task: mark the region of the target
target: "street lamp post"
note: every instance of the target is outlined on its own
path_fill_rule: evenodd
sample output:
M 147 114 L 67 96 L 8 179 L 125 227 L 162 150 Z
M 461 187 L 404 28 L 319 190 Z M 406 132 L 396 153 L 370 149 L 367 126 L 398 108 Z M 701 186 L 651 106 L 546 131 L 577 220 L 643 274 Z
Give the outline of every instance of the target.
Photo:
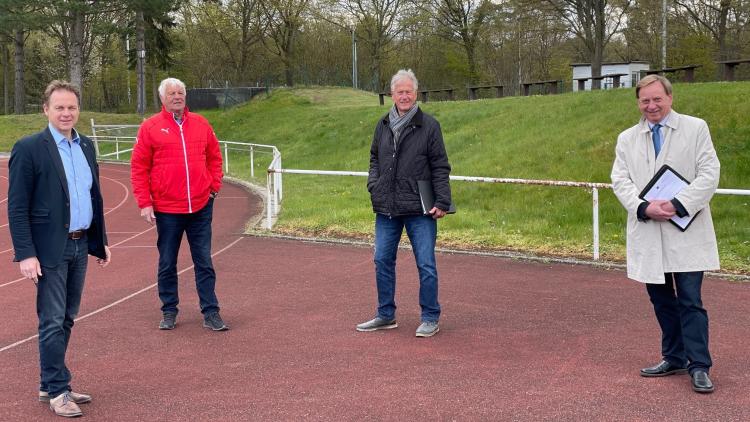
M 666 55 L 667 33 L 667 0 L 662 0 L 662 46 L 661 44 L 662 49 L 661 54 L 661 63 L 662 69 L 666 68 Z
M 352 84 L 354 89 L 358 89 L 358 82 L 357 73 L 358 75 L 357 66 L 357 42 L 355 30 L 354 28 L 351 29 L 352 41 Z
M 131 104 L 131 97 L 130 76 L 130 72 L 129 67 L 126 61 L 126 67 L 127 83 L 126 81 L 127 88 L 127 92 L 128 104 Z M 127 60 L 129 60 L 130 45 L 129 38 L 129 34 L 126 34 L 126 59 Z

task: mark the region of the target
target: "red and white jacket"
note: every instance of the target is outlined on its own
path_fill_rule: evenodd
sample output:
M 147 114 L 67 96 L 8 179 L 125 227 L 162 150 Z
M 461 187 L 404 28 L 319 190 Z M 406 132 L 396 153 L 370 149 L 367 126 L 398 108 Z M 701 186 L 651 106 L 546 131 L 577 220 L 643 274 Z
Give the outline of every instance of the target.
M 199 114 L 189 112 L 186 106 L 183 116 L 182 123 L 178 124 L 173 115 L 162 107 L 162 111 L 143 122 L 139 129 L 131 160 L 131 180 L 134 195 L 140 209 L 151 206 L 158 212 L 179 214 L 197 212 L 208 203 L 210 193 L 219 191 L 222 184 L 222 158 L 217 137 L 207 120 Z

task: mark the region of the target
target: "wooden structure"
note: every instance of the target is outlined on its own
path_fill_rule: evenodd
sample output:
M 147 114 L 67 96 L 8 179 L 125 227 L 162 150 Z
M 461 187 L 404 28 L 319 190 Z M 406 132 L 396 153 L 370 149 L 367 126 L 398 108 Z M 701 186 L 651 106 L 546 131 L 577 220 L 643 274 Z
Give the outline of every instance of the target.
M 750 58 L 746 59 L 742 59 L 722 61 L 715 62 L 722 65 L 723 69 L 722 73 L 722 77 L 724 81 L 735 81 L 734 71 L 735 67 L 743 63 L 750 63 Z
M 694 82 L 694 70 L 703 65 L 684 65 L 686 66 L 670 67 L 659 69 L 654 69 L 641 71 L 647 75 L 654 74 L 672 74 L 680 71 L 684 71 L 684 75 L 682 81 L 690 83 Z
M 549 80 L 545 81 L 541 81 L 525 82 L 521 83 L 522 93 L 523 96 L 530 96 L 531 86 L 540 86 L 544 89 L 544 93 L 553 95 L 558 93 L 558 85 L 563 81 L 559 80 Z
M 453 99 L 454 101 L 454 89 L 452 88 L 447 88 L 443 89 L 423 90 L 419 91 L 422 103 L 427 103 L 429 98 L 429 93 L 437 93 L 446 92 L 448 95 L 448 100 L 452 101 Z
M 477 91 L 480 89 L 495 89 L 495 98 L 499 98 L 503 97 L 503 85 L 483 85 L 479 86 L 467 86 L 468 96 L 468 100 L 473 100 L 477 99 Z
M 604 79 L 611 78 L 612 80 L 612 88 L 619 88 L 621 85 L 621 77 L 628 75 L 625 73 L 617 73 L 613 74 L 607 74 L 594 77 L 586 77 L 574 78 L 574 81 L 577 81 L 577 85 L 578 91 L 585 91 L 585 84 L 587 80 L 596 80 L 603 81 Z M 596 86 L 592 83 L 592 90 Z M 600 89 L 600 87 L 596 89 Z

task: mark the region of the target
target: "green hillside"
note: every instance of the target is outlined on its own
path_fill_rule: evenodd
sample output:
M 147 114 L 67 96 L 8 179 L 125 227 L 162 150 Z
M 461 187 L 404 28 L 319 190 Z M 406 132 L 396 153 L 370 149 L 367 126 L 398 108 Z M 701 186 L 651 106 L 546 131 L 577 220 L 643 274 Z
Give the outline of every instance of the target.
M 639 117 L 633 88 L 552 96 L 515 97 L 467 102 L 439 102 L 422 104 L 424 110 L 434 115 L 441 123 L 454 175 L 601 182 L 608 183 L 617 134 L 637 121 Z M 388 104 L 379 107 L 377 95 L 343 88 L 306 88 L 275 91 L 271 97 L 260 96 L 246 105 L 228 110 L 205 112 L 221 139 L 276 145 L 282 153 L 284 168 L 367 171 L 370 141 L 376 120 L 388 110 Z M 439 244 L 448 247 L 491 250 L 518 250 L 541 254 L 590 258 L 592 237 L 591 192 L 581 188 L 526 186 L 453 181 L 452 185 L 459 212 L 440 221 Z M 283 233 L 338 237 L 371 238 L 373 231 L 373 218 L 363 177 L 284 175 L 284 206 L 275 230 Z M 707 120 L 722 164 L 721 188 L 750 189 L 750 101 L 750 83 L 676 84 L 674 109 Z M 711 202 L 724 269 L 750 273 L 750 197 L 716 195 Z M 603 259 L 623 260 L 625 213 L 610 190 L 600 190 L 600 242 Z M 0 133 L 18 133 L 8 119 L 0 116 Z
M 421 105 L 441 122 L 454 175 L 608 182 L 617 133 L 635 123 L 639 117 L 633 89 L 548 96 L 516 97 L 468 102 L 436 102 Z M 284 168 L 367 171 L 370 141 L 376 120 L 388 109 L 378 105 L 377 95 L 339 88 L 277 91 L 270 98 L 260 97 L 249 104 L 229 111 L 206 113 L 222 138 L 275 145 L 282 151 Z M 440 244 L 450 247 L 521 250 L 553 255 L 571 255 L 590 258 L 592 237 L 591 193 L 584 189 L 453 182 L 454 196 L 460 212 L 441 221 Z M 284 175 L 284 205 L 276 231 L 336 237 L 372 237 L 373 219 L 363 177 Z M 720 187 L 750 189 L 750 101 L 750 83 L 676 84 L 674 109 L 707 119 L 723 166 Z M 734 270 L 750 271 L 750 198 L 717 195 L 712 203 L 724 266 Z M 621 260 L 624 255 L 624 212 L 610 190 L 600 191 L 601 252 L 605 259 Z

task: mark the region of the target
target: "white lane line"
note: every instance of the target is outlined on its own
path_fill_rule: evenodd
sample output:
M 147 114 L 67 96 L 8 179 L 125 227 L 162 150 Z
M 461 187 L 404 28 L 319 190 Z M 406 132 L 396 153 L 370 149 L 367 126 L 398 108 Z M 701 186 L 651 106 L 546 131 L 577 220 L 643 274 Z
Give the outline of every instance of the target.
M 0 284 L 0 288 L 17 283 L 18 282 L 25 280 L 27 280 L 27 278 L 23 277 L 6 283 L 4 284 Z
M 77 322 L 97 314 L 128 300 L 157 286 L 157 282 L 152 284 L 116 301 L 77 318 L 74 320 Z M 38 338 L 38 334 L 25 338 L 9 345 L 0 348 L 0 352 L 8 350 L 32 340 Z M 220 250 L 212 254 L 212 258 L 227 250 L 244 238 L 240 237 Z M 193 265 L 192 265 L 178 272 L 179 275 L 193 268 Z
M 130 193 L 128 188 L 122 183 L 116 180 L 109 177 L 103 176 L 101 178 L 109 180 L 118 184 L 124 189 L 125 193 L 125 194 L 122 200 L 116 206 L 112 208 L 108 211 L 104 213 L 106 215 L 117 209 L 123 205 L 127 200 L 129 196 Z

